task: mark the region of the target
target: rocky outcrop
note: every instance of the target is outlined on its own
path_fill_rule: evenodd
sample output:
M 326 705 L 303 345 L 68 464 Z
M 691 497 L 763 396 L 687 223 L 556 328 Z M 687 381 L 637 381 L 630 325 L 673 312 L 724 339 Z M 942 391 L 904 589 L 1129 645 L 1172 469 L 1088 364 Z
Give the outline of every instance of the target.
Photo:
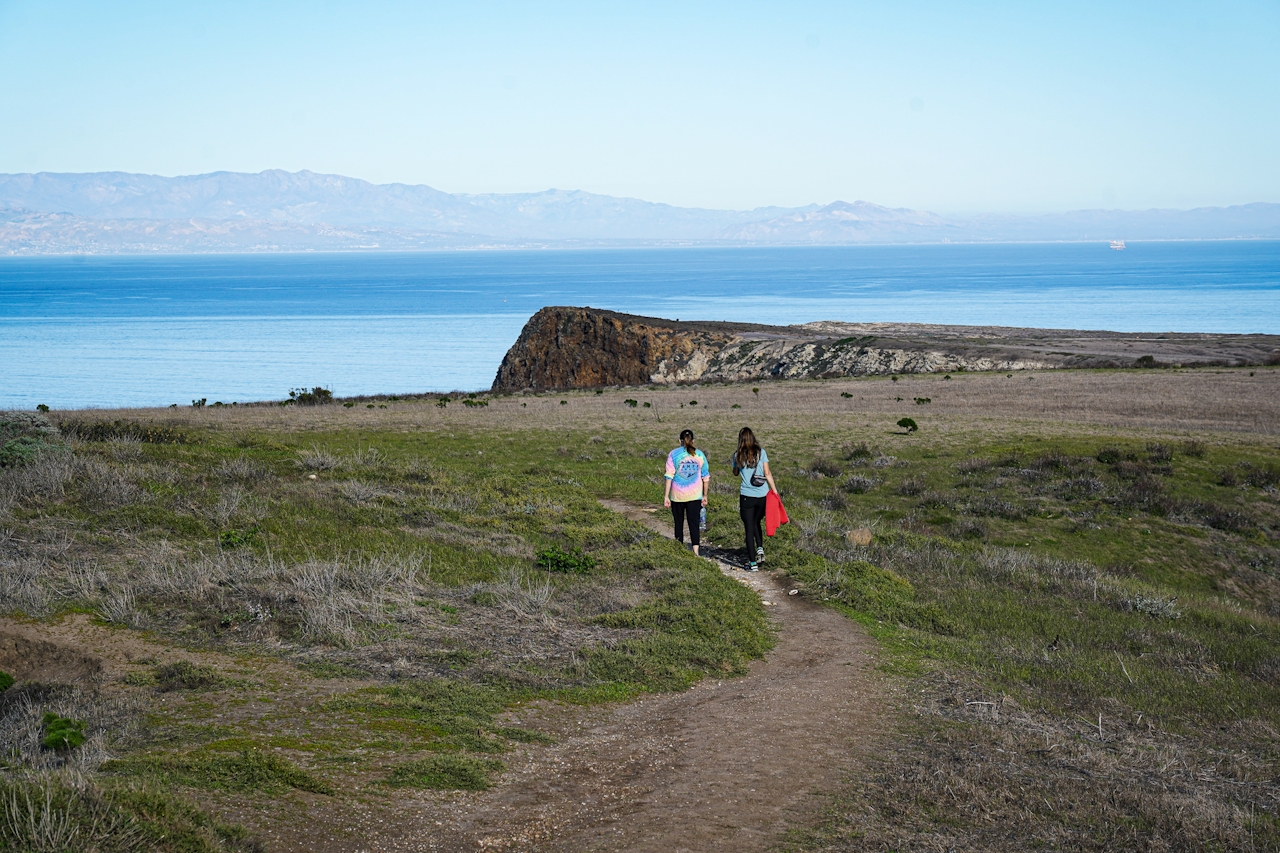
M 1236 365 L 1280 363 L 1280 336 L 1249 335 L 1169 334 L 1161 335 L 913 324 L 853 324 L 828 321 L 785 327 L 706 322 L 679 322 L 587 308 L 547 307 L 534 314 L 504 358 L 492 387 L 495 392 L 584 388 L 609 386 L 943 372 L 1036 370 L 1081 367 L 1185 366 L 1213 364 Z

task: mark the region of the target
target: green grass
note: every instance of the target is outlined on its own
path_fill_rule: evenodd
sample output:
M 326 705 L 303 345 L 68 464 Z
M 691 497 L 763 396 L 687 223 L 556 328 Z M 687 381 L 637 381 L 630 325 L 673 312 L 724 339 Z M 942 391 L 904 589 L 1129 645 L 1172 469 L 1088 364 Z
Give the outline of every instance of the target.
M 244 749 L 237 753 L 223 754 L 207 751 L 183 755 L 166 754 L 137 756 L 107 762 L 103 767 L 104 772 L 125 776 L 135 776 L 166 785 L 181 785 L 196 788 L 268 795 L 280 794 L 292 789 L 322 794 L 334 794 L 331 786 L 281 757 L 255 749 Z
M 492 759 L 482 759 L 456 754 L 440 754 L 401 764 L 393 768 L 386 781 L 389 786 L 428 789 L 484 791 L 489 788 L 494 774 L 501 772 L 504 768 L 503 762 Z

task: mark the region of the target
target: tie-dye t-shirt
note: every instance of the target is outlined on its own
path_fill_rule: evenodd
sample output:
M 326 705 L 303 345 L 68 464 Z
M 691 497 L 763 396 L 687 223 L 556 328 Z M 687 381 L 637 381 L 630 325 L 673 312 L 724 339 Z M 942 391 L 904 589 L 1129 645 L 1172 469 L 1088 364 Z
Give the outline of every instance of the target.
M 679 502 L 701 500 L 703 496 L 703 480 L 709 478 L 709 464 L 703 452 L 699 450 L 690 455 L 682 445 L 671 451 L 666 461 L 665 478 L 672 481 L 670 496 L 671 501 Z

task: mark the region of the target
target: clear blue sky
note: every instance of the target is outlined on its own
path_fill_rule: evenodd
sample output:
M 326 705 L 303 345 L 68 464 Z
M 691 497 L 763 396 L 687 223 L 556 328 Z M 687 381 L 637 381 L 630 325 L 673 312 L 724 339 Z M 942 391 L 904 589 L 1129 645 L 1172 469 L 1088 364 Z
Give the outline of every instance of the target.
M 858 199 L 947 213 L 1198 206 L 1280 200 L 1280 3 L 708 3 L 334 3 L 0 2 L 0 172 L 120 170 L 175 175 L 221 170 L 308 169 L 388 182 L 426 183 L 455 193 L 579 189 L 686 205 L 742 208 Z

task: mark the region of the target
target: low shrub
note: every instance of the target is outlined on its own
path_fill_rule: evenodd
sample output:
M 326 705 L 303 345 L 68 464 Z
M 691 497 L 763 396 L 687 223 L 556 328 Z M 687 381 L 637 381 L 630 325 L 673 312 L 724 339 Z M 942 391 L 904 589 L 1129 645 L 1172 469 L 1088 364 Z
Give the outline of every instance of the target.
M 825 457 L 816 457 L 811 464 L 810 470 L 820 474 L 825 477 L 837 477 L 842 473 L 840 467 L 833 461 Z
M 333 402 L 332 390 L 319 386 L 308 389 L 302 388 L 289 390 L 289 401 L 297 405 L 310 406 L 329 404 Z
M 484 791 L 490 787 L 492 776 L 505 768 L 501 761 L 493 759 L 480 759 L 464 755 L 452 754 L 438 754 L 422 759 L 401 764 L 395 767 L 386 781 L 387 785 L 394 787 L 408 787 L 426 789 Z
M 904 417 L 897 421 L 897 426 L 902 427 L 907 433 L 912 433 L 918 430 L 918 425 L 912 418 Z
M 173 428 L 162 426 L 141 424 L 136 422 L 123 420 L 108 421 L 84 421 L 72 419 L 67 419 L 59 422 L 58 426 L 63 434 L 83 441 L 96 442 L 123 440 L 131 440 L 153 444 L 186 444 L 190 441 L 185 434 Z
M 1173 449 L 1168 445 L 1160 443 L 1147 443 L 1146 448 L 1148 456 L 1148 461 L 1155 463 L 1166 463 L 1171 461 L 1173 456 Z
M 223 686 L 229 681 L 213 667 L 202 664 L 194 664 L 187 661 L 180 661 L 156 667 L 153 673 L 154 681 L 161 692 L 207 689 Z
M 15 678 L 6 672 L 0 671 L 0 694 L 12 687 L 15 682 Z
M 922 480 L 915 478 L 908 478 L 899 485 L 898 493 L 903 496 L 916 496 L 921 494 L 925 489 L 925 484 Z
M 1207 448 L 1204 442 L 1197 440 L 1185 440 L 1181 446 L 1181 452 L 1186 456 L 1196 458 L 1203 458 L 1206 454 Z
M 858 475 L 854 475 L 847 479 L 843 485 L 844 490 L 853 494 L 862 494 L 869 491 L 879 484 L 880 481 L 869 477 Z
M 537 551 L 536 564 L 539 568 L 552 572 L 580 574 L 588 574 L 596 564 L 595 560 L 589 555 L 576 548 L 569 551 L 565 551 L 555 546 Z
M 206 751 L 184 755 L 150 755 L 106 762 L 102 767 L 103 772 L 153 778 L 168 785 L 178 784 L 202 789 L 277 794 L 293 789 L 322 794 L 333 794 L 333 789 L 329 785 L 281 757 L 255 749 L 246 749 L 236 753 L 221 753 Z
M 85 722 L 60 716 L 55 713 L 49 712 L 44 715 L 43 720 L 44 734 L 41 744 L 44 749 L 51 750 L 68 751 L 82 745 L 85 739 Z
M 842 448 L 842 454 L 846 460 L 868 459 L 875 456 L 875 451 L 865 442 L 860 442 L 856 444 L 845 444 Z

